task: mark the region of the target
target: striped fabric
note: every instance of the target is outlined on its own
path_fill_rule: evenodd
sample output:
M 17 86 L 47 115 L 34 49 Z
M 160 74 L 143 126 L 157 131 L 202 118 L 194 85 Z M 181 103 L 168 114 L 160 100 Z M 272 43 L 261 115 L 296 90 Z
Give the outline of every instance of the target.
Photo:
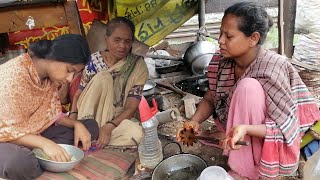
M 36 180 L 74 180 L 78 179 L 82 180 L 86 179 L 103 180 L 119 180 L 125 177 L 126 174 L 131 165 L 133 164 L 137 156 L 136 153 L 119 152 L 107 149 L 102 149 L 91 154 L 87 156 L 73 169 L 67 172 L 62 173 L 58 173 L 46 172 Z
M 320 119 L 320 114 L 318 109 L 312 96 L 294 68 L 285 58 L 274 52 L 267 50 L 260 50 L 258 56 L 251 64 L 237 82 L 235 82 L 234 70 L 235 66 L 235 62 L 231 59 L 221 59 L 221 57 L 214 57 L 208 67 L 209 89 L 214 93 L 215 109 L 221 124 L 226 125 L 227 113 L 232 96 L 238 82 L 245 77 L 255 78 L 260 82 L 266 93 L 266 106 L 268 110 L 268 114 L 265 121 L 267 129 L 266 135 L 262 151 L 260 166 L 260 174 L 269 177 L 275 177 L 279 175 L 291 175 L 296 171 L 298 164 L 300 140 L 303 134 L 316 120 Z

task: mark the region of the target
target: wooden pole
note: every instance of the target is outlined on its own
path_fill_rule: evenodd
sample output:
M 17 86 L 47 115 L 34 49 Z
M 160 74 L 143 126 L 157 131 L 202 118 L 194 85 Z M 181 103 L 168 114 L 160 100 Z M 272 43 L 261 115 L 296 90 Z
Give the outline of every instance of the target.
M 279 13 L 278 17 L 279 37 L 279 54 L 285 55 L 290 58 L 292 57 L 294 49 L 293 47 L 294 31 L 295 26 L 296 6 L 296 0 L 279 0 Z

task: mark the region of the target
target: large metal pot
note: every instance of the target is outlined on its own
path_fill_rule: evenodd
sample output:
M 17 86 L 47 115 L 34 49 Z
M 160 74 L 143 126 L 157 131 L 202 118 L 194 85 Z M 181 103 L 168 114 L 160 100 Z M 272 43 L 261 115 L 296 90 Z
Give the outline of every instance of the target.
M 203 72 L 208 65 L 216 49 L 214 44 L 208 41 L 197 41 L 187 48 L 186 52 L 184 54 L 183 58 L 179 57 L 180 58 L 170 56 L 152 55 L 145 56 L 151 58 L 156 59 L 164 59 L 176 61 L 183 61 L 192 71 L 195 75 L 201 75 L 205 74 Z M 197 62 L 193 62 L 197 60 Z M 194 64 L 194 65 L 191 64 L 195 63 Z
M 207 53 L 209 54 L 204 54 L 197 57 L 195 59 L 192 63 L 191 68 L 192 72 L 196 75 L 202 75 L 206 74 L 206 69 L 208 66 L 213 56 L 213 53 Z
M 215 45 L 212 43 L 208 41 L 197 41 L 189 47 L 187 49 L 184 55 L 184 58 L 183 58 L 190 67 L 191 65 L 196 58 L 197 57 L 201 56 L 205 54 L 211 54 L 215 52 Z
M 171 143 L 175 143 L 179 146 L 180 150 L 180 154 L 178 154 L 168 157 L 170 158 L 165 159 L 158 164 L 154 170 L 152 176 L 152 180 L 168 180 L 166 179 L 175 180 L 186 180 L 197 179 L 200 175 L 201 173 L 207 166 L 206 162 L 201 158 L 198 156 L 191 154 L 183 153 L 179 144 L 175 142 Z

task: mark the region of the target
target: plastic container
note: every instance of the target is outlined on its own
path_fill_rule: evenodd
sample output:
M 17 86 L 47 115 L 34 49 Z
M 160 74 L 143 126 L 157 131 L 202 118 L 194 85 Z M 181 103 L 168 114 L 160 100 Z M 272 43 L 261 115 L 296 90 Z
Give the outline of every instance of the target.
M 210 166 L 208 167 L 202 171 L 201 175 L 199 176 L 197 180 L 233 180 L 233 179 L 222 167 L 216 166 Z
M 154 108 L 150 108 L 144 96 L 143 95 L 141 101 L 139 105 L 140 118 L 144 132 L 144 137 L 139 145 L 138 149 L 140 162 L 143 167 L 151 169 L 154 169 L 158 163 L 162 161 L 163 157 L 161 141 L 159 140 L 157 131 L 157 127 L 159 123 L 155 115 L 158 112 L 157 105 L 154 99 L 152 99 L 152 101 Z

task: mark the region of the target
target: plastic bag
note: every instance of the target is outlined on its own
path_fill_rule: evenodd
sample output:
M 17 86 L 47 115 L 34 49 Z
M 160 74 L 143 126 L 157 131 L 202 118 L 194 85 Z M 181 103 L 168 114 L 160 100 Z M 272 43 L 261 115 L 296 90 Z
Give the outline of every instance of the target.
M 304 180 L 319 180 L 320 178 L 320 151 L 318 150 L 317 152 L 308 159 L 304 167 Z

